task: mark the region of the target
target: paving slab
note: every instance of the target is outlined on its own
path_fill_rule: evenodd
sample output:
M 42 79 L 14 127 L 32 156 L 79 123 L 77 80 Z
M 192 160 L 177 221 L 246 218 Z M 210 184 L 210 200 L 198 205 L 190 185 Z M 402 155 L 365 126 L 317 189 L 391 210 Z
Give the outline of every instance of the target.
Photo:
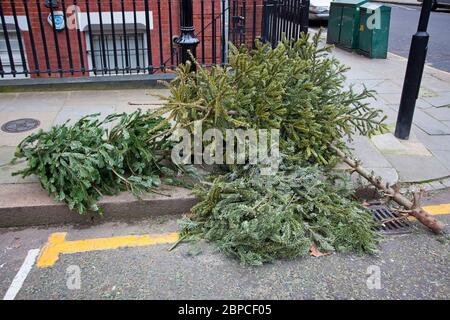
M 429 88 L 425 86 L 421 86 L 419 90 L 419 97 L 423 98 L 425 97 L 432 98 L 440 96 L 440 93 Z
M 0 111 L 2 111 L 6 105 L 7 105 L 16 99 L 17 94 L 15 93 L 3 93 L 1 94 L 0 95 Z
M 24 92 L 24 93 L 17 94 L 17 98 L 13 100 L 6 104 L 2 112 L 14 112 L 18 111 L 23 112 L 58 112 L 62 107 L 66 101 L 69 95 L 69 92 L 50 92 L 46 93 L 36 92 Z
M 91 105 L 85 105 L 81 106 L 77 105 L 69 106 L 64 106 L 58 113 L 53 122 L 53 125 L 60 125 L 64 123 L 69 119 L 69 125 L 74 123 L 83 117 L 91 114 L 100 113 L 100 119 L 102 119 L 116 111 L 116 108 L 113 106 L 99 106 L 91 101 Z
M 433 106 L 438 107 L 444 106 L 450 104 L 450 91 L 448 92 L 441 92 L 438 96 L 432 97 L 423 97 L 424 100 L 432 104 Z
M 392 168 L 392 166 L 381 153 L 373 144 L 369 138 L 365 136 L 355 136 L 352 142 L 348 143 L 348 146 L 353 149 L 352 153 L 355 157 L 361 161 L 363 166 L 373 168 Z
M 3 184 L 13 184 L 30 183 L 34 183 L 38 182 L 38 178 L 34 175 L 29 176 L 25 178 L 20 177 L 22 176 L 17 175 L 13 176 L 12 174 L 21 170 L 25 169 L 26 165 L 26 163 L 25 162 L 21 162 L 13 165 L 7 164 L 0 166 L 0 185 Z
M 169 97 L 170 91 L 167 89 L 153 89 L 143 90 L 141 89 L 139 90 L 123 90 L 119 92 L 118 101 L 122 102 L 143 103 L 149 103 L 161 101 L 160 100 L 159 96 Z
M 155 110 L 163 106 L 162 105 L 161 103 L 158 103 L 154 102 L 156 103 L 145 105 L 147 104 L 138 105 L 140 104 L 134 105 L 129 105 L 128 103 L 126 104 L 119 105 L 115 108 L 115 112 L 120 113 L 130 113 L 138 110 L 139 109 L 145 112 L 146 111 L 151 110 Z
M 435 150 L 437 151 L 433 151 L 434 156 L 439 160 L 440 160 L 443 165 L 448 169 L 450 170 L 450 151 L 442 150 Z
M 443 121 L 450 121 L 450 104 L 449 106 L 443 107 L 435 107 L 429 108 L 423 111 L 435 118 L 442 122 Z
M 28 177 L 24 179 L 18 176 L 12 176 L 12 173 L 25 168 L 26 164 L 24 163 L 19 163 L 14 165 L 10 164 L 11 160 L 13 159 L 16 147 L 8 147 L 2 146 L 0 149 L 0 184 L 17 183 L 22 183 L 35 182 L 37 181 L 36 177 Z
M 414 118 L 413 122 L 420 128 L 427 133 L 431 135 L 450 135 L 450 128 L 438 120 L 434 118 L 422 110 L 417 109 L 414 114 Z
M 433 152 L 433 151 L 438 150 L 450 150 L 450 135 L 430 135 L 425 132 L 419 128 L 413 125 L 412 132 L 420 141 L 426 148 Z
M 433 105 L 427 102 L 421 98 L 418 98 L 416 101 L 416 109 L 426 109 L 433 108 Z M 398 100 L 398 103 L 388 103 L 389 106 L 398 113 L 399 108 L 400 104 L 400 100 Z
M 398 105 L 400 104 L 401 94 L 399 93 L 379 93 L 378 96 L 382 99 L 388 104 L 393 104 Z
M 402 140 L 398 139 L 391 133 L 384 134 L 378 135 L 372 137 L 371 140 L 373 142 L 377 149 L 381 151 L 384 155 L 388 154 L 405 155 L 412 155 L 431 156 L 431 154 L 425 147 L 417 138 L 412 135 L 409 140 Z
M 71 91 L 64 105 L 64 106 L 92 106 L 93 104 L 98 107 L 114 107 L 117 102 L 119 98 L 119 91 L 115 90 L 109 90 L 95 91 L 88 90 L 84 91 Z
M 383 116 L 386 116 L 384 123 L 389 126 L 388 127 L 394 131 L 398 115 L 398 111 L 395 110 L 395 108 L 392 108 L 392 105 L 386 105 L 381 107 L 378 105 L 376 105 L 373 107 L 381 109 L 383 112 Z
M 391 167 L 365 167 L 369 172 L 373 172 L 375 176 L 380 177 L 381 177 L 383 181 L 388 183 L 392 185 L 396 184 L 399 180 L 399 175 L 396 169 L 395 169 Z
M 379 82 L 372 88 L 378 93 L 384 93 L 389 94 L 401 92 L 402 88 L 402 86 L 390 80 L 384 80 Z
M 450 175 L 450 169 L 446 168 L 441 162 L 434 157 L 424 156 L 401 155 L 385 154 L 387 159 L 398 172 L 400 181 L 405 182 L 418 182 L 430 180 L 439 179 Z
M 0 149 L 0 166 L 3 165 L 8 164 L 12 159 L 14 155 L 16 148 L 17 147 L 9 146 L 1 146 Z
M 450 178 L 449 178 L 442 180 L 442 184 L 447 188 L 450 188 Z
M 425 109 L 432 108 L 433 106 L 432 104 L 428 102 L 421 98 L 418 98 L 416 101 L 416 107 L 421 109 Z M 398 108 L 397 109 L 398 111 Z
M 450 92 L 450 73 L 434 69 L 428 68 L 426 66 L 424 74 L 422 78 L 422 86 L 426 86 L 426 87 L 431 89 L 436 92 L 440 92 L 444 93 L 446 92 Z
M 29 135 L 36 132 L 40 130 L 40 129 L 47 130 L 51 127 L 55 118 L 56 118 L 57 112 L 41 111 L 17 111 L 15 112 L 0 112 L 0 126 L 9 121 L 15 120 L 23 118 L 31 118 L 36 119 L 40 121 L 40 125 L 35 129 L 28 131 L 20 133 L 10 133 L 4 132 L 0 130 L 0 146 L 16 146 L 25 138 Z

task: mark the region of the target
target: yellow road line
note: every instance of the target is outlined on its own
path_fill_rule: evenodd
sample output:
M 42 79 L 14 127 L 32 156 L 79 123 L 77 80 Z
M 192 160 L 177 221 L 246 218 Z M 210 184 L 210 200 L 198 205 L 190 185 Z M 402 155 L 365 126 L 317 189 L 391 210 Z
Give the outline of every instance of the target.
M 50 235 L 47 243 L 42 249 L 37 261 L 37 267 L 43 268 L 53 266 L 59 258 L 60 254 L 74 253 L 91 251 L 115 249 L 129 247 L 150 246 L 148 245 L 175 243 L 179 238 L 179 234 L 176 232 L 157 235 L 140 235 L 122 236 L 106 238 L 89 239 L 72 241 L 67 241 L 65 240 L 67 233 L 54 233 Z
M 54 233 L 50 235 L 47 243 L 42 249 L 37 261 L 37 266 L 42 268 L 53 266 L 59 258 L 59 254 L 66 254 L 102 250 L 106 250 L 130 247 L 148 246 L 150 245 L 174 243 L 179 240 L 179 234 L 176 232 L 157 235 L 140 235 L 122 236 L 106 238 L 89 239 L 70 241 L 65 241 L 67 233 Z M 448 204 L 432 205 L 423 207 L 423 209 L 431 215 L 435 215 L 450 214 L 450 203 Z
M 450 203 L 447 204 L 433 205 L 423 207 L 424 210 L 431 215 L 437 215 L 450 214 Z

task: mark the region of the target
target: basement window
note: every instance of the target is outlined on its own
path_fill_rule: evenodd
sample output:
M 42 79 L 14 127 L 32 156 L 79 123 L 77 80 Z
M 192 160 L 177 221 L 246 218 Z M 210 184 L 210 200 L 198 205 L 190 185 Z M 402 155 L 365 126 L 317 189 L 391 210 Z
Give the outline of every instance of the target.
M 24 74 L 19 74 L 25 71 L 26 65 L 24 67 L 22 60 L 20 52 L 19 41 L 23 41 L 22 40 L 19 34 L 19 38 L 16 32 L 8 31 L 8 35 L 15 71 L 19 73 L 15 78 L 23 78 L 28 77 Z M 6 40 L 3 32 L 0 32 L 0 57 L 2 65 L 3 71 L 5 74 L 2 78 L 0 75 L 0 79 L 10 79 L 15 77 L 11 74 L 12 70 L 11 60 L 8 52 Z
M 114 38 L 111 34 L 92 34 L 93 50 L 90 50 L 90 40 L 88 39 L 88 54 L 91 70 L 95 66 L 97 75 L 117 75 L 115 70 L 117 66 L 119 74 L 134 74 L 148 72 L 147 49 L 146 40 L 143 33 L 122 35 L 117 33 Z M 90 75 L 94 75 L 93 71 Z

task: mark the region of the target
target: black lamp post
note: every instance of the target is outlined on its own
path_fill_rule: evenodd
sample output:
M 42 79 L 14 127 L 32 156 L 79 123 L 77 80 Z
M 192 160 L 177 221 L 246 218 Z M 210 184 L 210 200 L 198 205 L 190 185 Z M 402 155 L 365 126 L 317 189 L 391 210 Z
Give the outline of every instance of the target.
M 181 63 L 185 63 L 191 59 L 189 52 L 196 58 L 196 48 L 199 42 L 194 33 L 193 18 L 193 5 L 192 0 L 182 0 L 180 9 L 181 23 L 181 36 L 175 39 L 174 41 L 180 48 Z M 193 64 L 192 70 L 195 70 L 195 64 Z
M 417 33 L 413 34 L 409 55 L 407 67 L 404 81 L 396 127 L 395 132 L 395 137 L 402 139 L 408 139 L 410 133 L 415 107 L 418 96 L 428 47 L 429 34 L 427 32 L 427 28 L 433 0 L 424 0 L 422 6 Z

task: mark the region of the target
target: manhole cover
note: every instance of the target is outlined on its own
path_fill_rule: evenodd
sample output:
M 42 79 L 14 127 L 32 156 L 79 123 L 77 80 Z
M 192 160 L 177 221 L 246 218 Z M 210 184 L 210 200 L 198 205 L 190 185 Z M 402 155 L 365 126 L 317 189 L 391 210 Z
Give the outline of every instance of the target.
M 381 224 L 377 229 L 381 231 L 386 234 L 402 234 L 411 232 L 410 228 L 411 225 L 407 217 L 401 215 L 393 211 L 388 207 L 384 205 L 370 205 L 369 208 L 375 221 Z
M 40 125 L 40 121 L 36 119 L 28 118 L 22 118 L 24 119 L 19 119 L 10 121 L 5 123 L 1 126 L 1 130 L 8 133 L 16 133 L 25 132 L 36 128 Z

